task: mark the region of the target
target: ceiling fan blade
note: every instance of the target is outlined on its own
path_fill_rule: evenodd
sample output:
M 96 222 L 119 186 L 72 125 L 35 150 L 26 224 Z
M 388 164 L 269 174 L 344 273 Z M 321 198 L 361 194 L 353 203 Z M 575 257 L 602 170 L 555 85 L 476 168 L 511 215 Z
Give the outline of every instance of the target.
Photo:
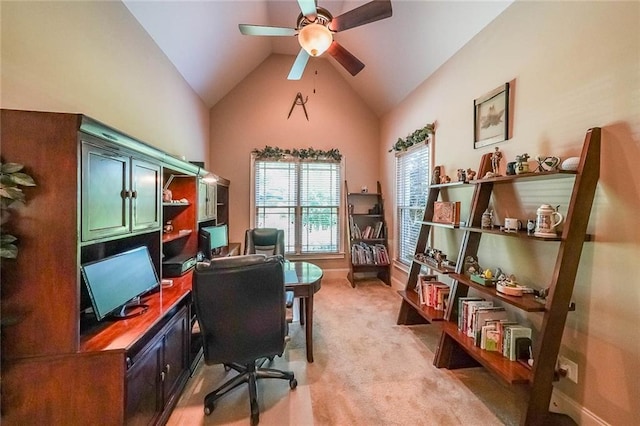
M 289 80 L 300 80 L 302 76 L 307 63 L 310 56 L 304 49 L 300 49 L 300 52 L 299 52 L 287 78 Z
M 329 26 L 329 29 L 335 32 L 342 31 L 376 21 L 387 18 L 392 16 L 392 8 L 390 0 L 375 0 L 370 2 L 342 14 L 332 20 Z
M 315 21 L 317 14 L 316 0 L 298 0 L 299 5 L 303 16 L 304 16 L 311 22 Z
M 297 30 L 293 28 L 278 27 L 268 26 L 252 25 L 248 24 L 239 24 L 240 31 L 243 35 L 260 36 L 294 36 L 297 34 Z
M 338 62 L 353 76 L 359 73 L 365 66 L 364 64 L 348 51 L 337 42 L 333 41 L 327 51 L 334 59 Z

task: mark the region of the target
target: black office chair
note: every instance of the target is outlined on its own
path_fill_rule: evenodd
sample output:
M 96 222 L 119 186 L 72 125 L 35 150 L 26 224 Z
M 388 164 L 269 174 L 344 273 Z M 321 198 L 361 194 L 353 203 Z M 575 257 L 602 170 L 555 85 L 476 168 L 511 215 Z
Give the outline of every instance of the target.
M 285 255 L 285 251 L 284 230 L 273 228 L 255 228 L 246 230 L 245 239 L 244 254 L 252 254 Z
M 283 354 L 287 332 L 287 323 L 285 317 L 285 295 L 283 261 L 281 256 L 249 255 L 213 259 L 210 263 L 198 263 L 194 271 L 193 286 L 194 304 L 203 342 L 204 360 L 207 365 L 224 364 L 226 368 L 232 368 L 240 373 L 206 396 L 204 400 L 204 412 L 208 415 L 213 411 L 217 400 L 233 389 L 244 383 L 248 383 L 251 409 L 251 425 L 257 424 L 259 420 L 256 380 L 266 378 L 288 379 L 291 390 L 298 386 L 293 372 L 262 368 L 263 363 Z
M 245 236 L 244 255 L 253 254 L 280 255 L 285 256 L 285 239 L 284 230 L 275 228 L 256 228 L 246 230 Z M 287 292 L 286 297 L 286 304 L 287 308 L 292 308 L 294 299 L 294 292 Z M 303 312 L 303 306 L 301 302 L 300 306 L 301 324 L 304 325 Z

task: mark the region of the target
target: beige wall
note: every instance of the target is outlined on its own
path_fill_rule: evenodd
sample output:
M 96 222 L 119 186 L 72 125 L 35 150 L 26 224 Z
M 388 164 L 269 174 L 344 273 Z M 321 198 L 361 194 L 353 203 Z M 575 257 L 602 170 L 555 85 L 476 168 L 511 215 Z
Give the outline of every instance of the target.
M 174 155 L 184 156 L 189 160 L 204 160 L 208 155 L 209 121 L 207 108 L 121 2 L 23 2 L 1 1 L 1 72 L 0 103 L 2 108 L 82 113 Z
M 343 155 L 346 168 L 346 178 L 351 188 L 360 188 L 363 184 L 374 189 L 378 175 L 379 153 L 377 147 L 379 134 L 378 119 L 348 85 L 343 78 L 327 60 L 311 58 L 301 81 L 288 81 L 286 77 L 295 57 L 285 55 L 271 55 L 225 97 L 211 109 L 211 169 L 231 181 L 230 239 L 243 242 L 245 229 L 250 226 L 251 151 L 256 148 L 263 149 L 266 145 L 283 148 L 312 148 L 325 150 L 338 148 Z M 288 120 L 287 116 L 298 92 L 308 99 L 306 106 L 309 117 L 308 122 L 301 106 L 295 106 Z M 321 262 L 323 266 L 334 268 L 347 268 L 347 263 L 343 260 L 338 262 Z
M 640 369 L 640 283 L 634 270 L 640 254 L 640 223 L 637 218 L 640 207 L 640 180 L 635 164 L 640 157 L 640 2 L 516 2 L 393 110 L 381 119 L 381 172 L 384 187 L 394 188 L 394 157 L 384 153 L 394 141 L 429 122 L 437 121 L 435 164 L 445 165 L 448 174 L 461 167 L 477 169 L 481 154 L 499 147 L 510 162 L 520 153 L 570 156 L 579 154 L 586 130 L 597 125 L 603 128 L 601 174 L 588 231 L 595 234 L 595 242 L 585 244 L 574 292 L 577 311 L 569 314 L 561 352 L 579 363 L 579 384 L 561 380 L 556 386 L 572 399 L 601 419 L 615 425 L 636 425 L 640 416 L 638 373 Z M 473 150 L 473 100 L 494 88 L 514 79 L 513 137 L 509 141 L 477 150 Z M 548 282 L 556 251 L 544 246 L 531 249 L 499 239 L 483 238 L 481 250 L 490 251 L 497 256 L 480 255 L 480 263 L 507 268 L 528 283 L 543 286 Z M 525 198 L 510 205 L 525 217 L 535 216 L 535 205 Z M 555 200 L 555 190 L 566 193 L 567 189 L 554 187 L 524 187 Z M 395 286 L 404 286 L 405 275 L 394 269 Z

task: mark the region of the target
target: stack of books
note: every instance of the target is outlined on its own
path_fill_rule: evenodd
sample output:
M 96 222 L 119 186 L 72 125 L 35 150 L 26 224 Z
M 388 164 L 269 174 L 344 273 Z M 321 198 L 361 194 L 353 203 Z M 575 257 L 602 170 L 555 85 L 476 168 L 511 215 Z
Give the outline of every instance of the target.
M 532 332 L 531 328 L 510 320 L 507 311 L 502 307 L 493 305 L 493 301 L 488 301 L 478 297 L 460 297 L 458 303 L 458 327 L 461 332 L 473 339 L 474 344 L 484 350 L 499 352 L 513 362 L 518 359 L 517 343 L 519 339 L 531 339 Z
M 362 243 L 353 243 L 351 252 L 352 256 L 352 264 L 356 265 L 365 264 L 385 265 L 389 264 L 389 257 L 386 246 L 382 244 L 376 244 L 372 245 L 360 242 Z
M 418 292 L 421 304 L 435 309 L 436 310 L 443 311 L 446 309 L 450 290 L 449 286 L 441 282 L 435 280 L 435 276 L 429 275 L 421 275 L 418 281 L 419 288 Z

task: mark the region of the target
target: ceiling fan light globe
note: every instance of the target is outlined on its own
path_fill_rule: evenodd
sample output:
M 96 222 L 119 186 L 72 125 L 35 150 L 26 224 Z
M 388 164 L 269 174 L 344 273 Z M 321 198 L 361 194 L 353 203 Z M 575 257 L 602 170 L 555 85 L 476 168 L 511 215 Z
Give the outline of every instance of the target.
M 303 27 L 298 34 L 298 40 L 302 48 L 310 55 L 314 57 L 322 55 L 330 46 L 333 41 L 333 37 L 331 31 L 326 26 L 315 23 L 311 23 Z

